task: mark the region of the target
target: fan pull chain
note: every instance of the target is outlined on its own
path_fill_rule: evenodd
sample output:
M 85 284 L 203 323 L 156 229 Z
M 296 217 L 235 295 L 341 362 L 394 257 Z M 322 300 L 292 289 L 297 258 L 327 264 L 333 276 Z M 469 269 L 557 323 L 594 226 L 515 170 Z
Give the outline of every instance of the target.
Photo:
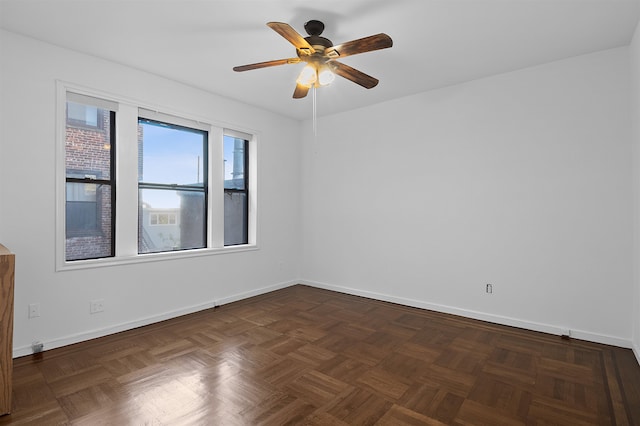
M 313 126 L 313 132 L 314 136 L 317 136 L 317 106 L 316 91 L 316 87 L 317 86 L 313 85 L 312 90 L 312 94 L 313 114 L 313 120 L 312 118 Z

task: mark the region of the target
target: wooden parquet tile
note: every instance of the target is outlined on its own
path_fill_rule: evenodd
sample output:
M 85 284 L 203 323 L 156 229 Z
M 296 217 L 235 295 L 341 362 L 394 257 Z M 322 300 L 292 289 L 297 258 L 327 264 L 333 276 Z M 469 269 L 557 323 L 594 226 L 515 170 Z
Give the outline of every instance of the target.
M 640 425 L 640 367 L 630 350 L 551 336 L 299 285 L 231 304 L 141 328 L 15 360 L 13 413 L 0 418 L 0 424 L 73 425 L 302 425 Z

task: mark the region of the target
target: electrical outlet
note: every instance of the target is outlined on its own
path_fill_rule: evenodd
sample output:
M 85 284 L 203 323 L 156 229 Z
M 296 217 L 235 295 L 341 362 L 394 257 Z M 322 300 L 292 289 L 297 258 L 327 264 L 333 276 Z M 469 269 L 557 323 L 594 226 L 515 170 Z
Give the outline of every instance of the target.
M 103 312 L 104 310 L 104 299 L 99 299 L 91 301 L 90 302 L 90 314 L 94 314 L 96 313 Z
M 40 304 L 38 303 L 31 303 L 33 304 L 29 304 L 28 316 L 29 318 L 33 318 L 40 317 Z
M 492 284 L 486 284 L 486 293 L 491 294 L 492 294 L 493 289 L 492 288 Z

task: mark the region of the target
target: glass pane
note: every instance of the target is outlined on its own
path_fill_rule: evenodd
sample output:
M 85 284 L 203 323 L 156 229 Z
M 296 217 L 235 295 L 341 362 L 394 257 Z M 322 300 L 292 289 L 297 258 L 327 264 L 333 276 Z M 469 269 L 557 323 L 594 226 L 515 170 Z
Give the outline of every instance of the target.
M 224 201 L 224 246 L 243 244 L 248 244 L 247 219 L 247 196 L 245 193 L 231 192 L 225 192 Z
M 205 199 L 204 192 L 196 191 L 141 189 L 139 193 L 139 223 L 138 250 L 141 254 L 148 253 L 190 249 L 206 247 L 205 228 L 206 221 L 205 212 Z
M 84 105 L 72 102 L 67 102 L 66 137 L 65 150 L 66 177 L 89 178 L 109 180 L 111 165 L 111 118 L 110 111 L 88 105 Z
M 97 127 L 102 124 L 101 116 L 104 111 L 94 106 L 85 105 L 74 102 L 67 102 L 67 112 L 68 122 L 77 125 L 81 125 L 91 127 Z
M 224 186 L 225 189 L 245 189 L 245 149 L 247 144 L 246 140 L 235 138 L 228 136 L 224 136 L 224 167 L 225 171 Z
M 139 156 L 142 160 L 139 164 L 139 182 L 163 184 L 194 185 L 204 186 L 206 176 L 205 163 L 207 132 L 143 119 L 139 119 Z
M 110 185 L 78 183 L 66 183 L 66 261 L 112 256 L 112 220 L 111 189 Z

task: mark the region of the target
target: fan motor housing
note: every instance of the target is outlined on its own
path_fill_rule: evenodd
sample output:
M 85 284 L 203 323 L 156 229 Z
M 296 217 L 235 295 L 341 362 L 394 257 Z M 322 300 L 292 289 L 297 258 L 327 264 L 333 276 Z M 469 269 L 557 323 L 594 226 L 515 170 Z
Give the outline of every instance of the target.
M 317 50 L 324 51 L 324 49 L 328 48 L 333 46 L 333 44 L 329 39 L 320 36 L 324 30 L 325 26 L 324 23 L 318 20 L 310 20 L 304 24 L 305 30 L 309 36 L 304 39 Z
M 320 46 L 322 51 L 323 50 L 329 47 L 333 47 L 333 43 L 328 39 L 324 37 L 323 37 L 315 35 L 311 36 L 305 37 L 305 39 L 309 44 L 315 48 L 317 47 L 315 46 Z

